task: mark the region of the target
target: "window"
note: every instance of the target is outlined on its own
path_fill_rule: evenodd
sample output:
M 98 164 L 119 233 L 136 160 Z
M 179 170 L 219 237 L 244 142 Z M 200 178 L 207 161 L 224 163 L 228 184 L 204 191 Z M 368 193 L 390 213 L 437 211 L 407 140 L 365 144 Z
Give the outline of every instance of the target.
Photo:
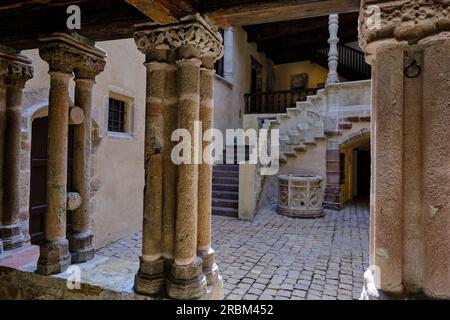
M 110 97 L 109 100 L 108 124 L 108 131 L 113 132 L 120 132 L 122 133 L 126 131 L 126 104 L 124 101 L 116 99 Z
M 224 55 L 222 58 L 217 61 L 216 62 L 214 66 L 215 70 L 216 70 L 216 74 L 220 76 L 220 77 L 224 77 Z M 223 29 L 219 29 L 219 33 L 221 34 L 222 38 L 224 38 L 224 31 Z

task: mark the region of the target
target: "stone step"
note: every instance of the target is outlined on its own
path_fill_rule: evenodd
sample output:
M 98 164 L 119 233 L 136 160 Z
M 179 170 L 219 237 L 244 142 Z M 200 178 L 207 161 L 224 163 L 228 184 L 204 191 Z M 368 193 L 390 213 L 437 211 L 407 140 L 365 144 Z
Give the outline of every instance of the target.
M 213 192 L 218 191 L 224 191 L 239 192 L 239 185 L 237 184 L 220 184 L 214 183 L 213 182 L 212 187 Z
M 230 165 L 224 164 L 218 164 L 213 166 L 213 170 L 228 171 L 239 171 L 239 165 L 235 165 L 231 164 Z
M 237 218 L 238 216 L 238 210 L 234 208 L 228 208 L 216 207 L 212 207 L 212 213 L 213 215 L 229 217 L 233 217 Z
M 239 192 L 231 191 L 225 191 L 213 190 L 212 193 L 212 197 L 214 198 L 229 199 L 234 200 L 238 200 L 239 198 Z
M 238 209 L 239 204 L 239 200 L 229 199 L 213 198 L 212 201 L 212 207 L 223 208 L 231 208 Z
M 352 127 L 352 123 L 350 122 L 340 122 L 338 126 L 339 130 L 351 129 Z
M 213 184 L 227 184 L 238 185 L 239 183 L 239 178 L 233 177 L 215 177 L 213 176 L 212 180 Z
M 239 171 L 223 170 L 213 170 L 213 177 L 218 177 L 218 178 L 222 177 L 226 177 L 239 178 Z

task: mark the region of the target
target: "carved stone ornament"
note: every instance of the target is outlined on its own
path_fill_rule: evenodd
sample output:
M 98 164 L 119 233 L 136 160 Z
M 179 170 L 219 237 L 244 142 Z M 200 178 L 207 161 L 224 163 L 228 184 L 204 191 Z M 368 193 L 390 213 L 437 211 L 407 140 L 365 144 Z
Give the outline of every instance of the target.
M 59 71 L 69 73 L 76 71 L 83 71 L 85 77 L 93 78 L 104 70 L 105 64 L 106 52 L 96 47 L 92 41 L 76 33 L 53 33 L 39 38 L 40 43 L 39 53 L 42 59 L 49 63 L 50 71 Z
M 159 49 L 174 50 L 183 47 L 191 47 L 197 50 L 201 58 L 206 57 L 216 60 L 220 59 L 223 55 L 224 49 L 222 43 L 222 38 L 220 34 L 214 31 L 213 27 L 207 24 L 207 22 L 195 15 L 193 20 L 185 21 L 181 23 L 156 28 L 152 27 L 148 29 L 135 32 L 134 36 L 138 49 L 145 54 L 151 50 Z
M 446 31 L 450 31 L 450 0 L 398 0 L 394 1 L 378 0 L 362 0 L 359 20 L 360 46 L 364 49 L 372 42 L 385 39 L 394 39 L 400 41 L 407 41 L 411 43 L 415 43 L 426 37 Z
M 10 83 L 18 84 L 23 86 L 25 83 L 27 81 L 33 77 L 34 68 L 30 65 L 31 61 L 26 61 L 25 57 L 21 56 L 18 56 L 18 59 L 6 59 L 0 55 L 0 77 L 4 77 L 7 82 Z
M 57 43 L 50 43 L 40 47 L 39 53 L 42 59 L 49 63 L 50 69 L 52 71 L 61 71 L 71 73 L 73 70 L 78 69 L 88 72 L 91 76 L 95 76 L 103 71 L 106 63 L 105 59 L 88 54 L 73 47 L 65 44 Z

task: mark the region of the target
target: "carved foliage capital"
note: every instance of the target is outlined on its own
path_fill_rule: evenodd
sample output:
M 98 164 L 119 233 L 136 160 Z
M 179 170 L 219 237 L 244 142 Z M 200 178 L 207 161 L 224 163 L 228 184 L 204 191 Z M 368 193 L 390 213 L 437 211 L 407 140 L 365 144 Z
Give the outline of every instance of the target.
M 49 63 L 50 71 L 60 71 L 70 73 L 74 71 L 84 77 L 93 78 L 103 71 L 106 63 L 105 59 L 86 53 L 66 44 L 57 43 L 45 44 L 40 48 L 39 53 L 42 59 Z
M 0 59 L 0 77 L 3 77 L 7 83 L 22 86 L 24 85 L 26 81 L 30 80 L 33 76 L 33 67 L 29 64 L 11 60 Z
M 223 56 L 223 50 L 222 39 L 220 35 L 208 29 L 201 23 L 197 21 L 188 23 L 180 24 L 135 32 L 134 36 L 138 49 L 145 54 L 152 50 L 175 50 L 184 47 L 190 47 L 196 51 L 199 58 L 207 58 L 215 61 L 219 59 Z
M 426 37 L 446 31 L 450 31 L 450 0 L 366 0 L 362 0 L 359 21 L 360 45 L 363 49 L 372 42 L 385 39 L 394 39 L 400 41 L 407 41 L 414 43 Z

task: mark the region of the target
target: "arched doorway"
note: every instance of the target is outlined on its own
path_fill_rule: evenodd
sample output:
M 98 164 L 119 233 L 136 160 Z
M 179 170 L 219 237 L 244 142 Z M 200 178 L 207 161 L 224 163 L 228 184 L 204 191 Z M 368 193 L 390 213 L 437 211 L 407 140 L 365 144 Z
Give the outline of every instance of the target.
M 368 202 L 370 195 L 371 167 L 370 133 L 368 132 L 365 134 L 351 137 L 344 141 L 340 146 L 340 164 L 341 166 L 340 173 L 341 195 L 344 202 L 347 202 L 356 199 L 360 199 Z
M 46 201 L 47 164 L 47 148 L 48 126 L 48 117 L 37 118 L 32 121 L 31 159 L 30 168 L 30 186 L 29 209 L 29 228 L 31 243 L 38 245 L 43 241 L 45 224 L 44 219 L 47 206 Z M 68 163 L 67 190 L 72 191 L 73 133 L 73 127 L 69 125 L 68 154 Z M 71 232 L 71 218 L 70 211 L 68 211 L 67 218 L 67 233 Z

